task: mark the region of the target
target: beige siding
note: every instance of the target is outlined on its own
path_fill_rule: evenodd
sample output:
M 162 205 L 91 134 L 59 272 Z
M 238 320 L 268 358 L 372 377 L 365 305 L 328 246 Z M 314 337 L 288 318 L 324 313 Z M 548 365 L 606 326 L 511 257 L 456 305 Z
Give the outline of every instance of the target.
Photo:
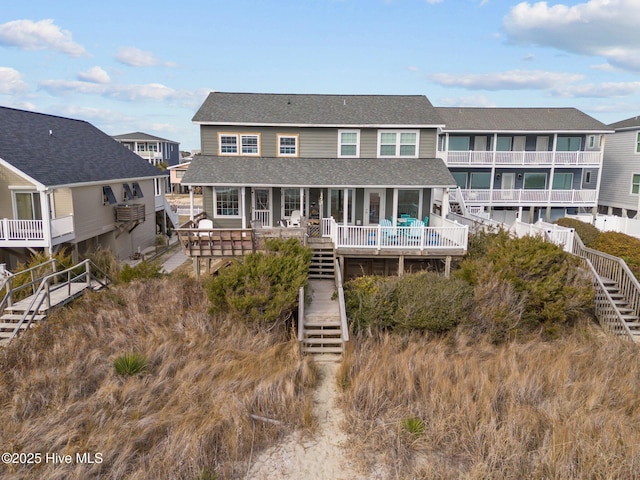
M 8 186 L 20 186 L 31 187 L 35 190 L 36 187 L 23 178 L 4 167 L 0 166 L 0 218 L 13 218 L 13 200 L 11 191 Z
M 637 210 L 639 200 L 638 195 L 631 195 L 631 187 L 633 174 L 640 174 L 640 154 L 635 153 L 637 130 L 614 133 L 606 136 L 606 140 L 601 183 L 598 203 L 602 205 Z
M 116 229 L 114 210 L 115 205 L 102 205 L 102 185 L 73 188 L 73 200 L 74 226 L 76 234 L 75 242 L 80 242 L 91 238 L 100 236 Z M 145 197 L 132 201 L 137 204 L 144 203 L 146 216 L 145 221 L 133 229 L 131 233 L 124 229 L 117 238 L 106 235 L 111 247 L 119 258 L 126 258 L 139 248 L 143 249 L 154 244 L 155 238 L 155 201 L 153 179 L 138 181 Z M 117 200 L 123 200 L 123 189 L 122 182 L 108 184 L 112 189 Z
M 360 158 L 377 158 L 377 129 L 360 129 Z
M 437 134 L 436 129 L 424 129 L 420 131 L 420 141 L 419 154 L 420 158 L 436 158 Z
M 68 215 L 73 214 L 73 201 L 72 190 L 69 188 L 62 189 L 56 189 L 53 194 L 53 200 L 55 209 L 54 214 L 56 218 Z

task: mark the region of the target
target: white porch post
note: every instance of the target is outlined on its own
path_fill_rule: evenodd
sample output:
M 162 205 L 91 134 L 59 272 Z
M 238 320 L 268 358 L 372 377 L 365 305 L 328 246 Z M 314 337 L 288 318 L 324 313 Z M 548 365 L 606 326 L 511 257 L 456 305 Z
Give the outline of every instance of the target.
M 246 203 L 245 187 L 240 187 L 240 191 L 241 195 L 240 198 L 241 218 L 242 224 L 241 222 L 241 226 L 242 230 L 247 228 L 246 207 L 245 201 Z
M 442 210 L 441 215 L 442 213 L 442 218 L 446 218 L 447 214 L 449 211 L 449 193 L 450 189 L 449 188 L 445 188 L 443 193 L 442 202 Z
M 398 201 L 398 189 L 394 187 L 393 191 L 392 214 L 393 221 L 392 222 L 393 227 L 397 227 L 397 223 Z
M 343 201 L 343 223 L 345 227 L 345 231 L 346 233 L 346 228 L 348 224 L 348 212 L 349 214 L 348 205 L 348 194 L 349 190 L 345 188 L 344 190 Z
M 48 251 L 50 257 L 53 251 L 52 246 L 51 223 L 51 209 L 49 204 L 47 192 L 45 191 L 39 191 L 39 197 L 41 208 L 42 219 L 43 239 L 46 244 Z
M 193 186 L 189 186 L 189 191 L 190 207 L 190 211 L 189 216 L 191 221 L 195 220 L 194 219 L 194 197 Z
M 301 216 L 307 217 L 308 216 L 308 212 L 306 212 L 305 204 L 304 200 L 304 187 L 300 187 L 300 208 Z

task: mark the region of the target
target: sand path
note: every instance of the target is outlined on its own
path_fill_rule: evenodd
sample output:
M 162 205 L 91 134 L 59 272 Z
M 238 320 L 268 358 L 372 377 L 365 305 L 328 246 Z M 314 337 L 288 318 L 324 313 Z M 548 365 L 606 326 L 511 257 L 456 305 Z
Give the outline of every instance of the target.
M 294 433 L 255 457 L 246 478 L 256 480 L 292 479 L 297 480 L 348 480 L 383 479 L 388 478 L 380 473 L 371 473 L 364 475 L 356 469 L 354 463 L 347 458 L 343 446 L 348 439 L 340 427 L 344 416 L 336 404 L 338 393 L 336 382 L 337 363 L 322 362 L 318 364 L 319 370 L 319 384 L 314 395 L 314 415 L 319 424 L 319 429 L 313 437 L 304 437 L 298 433 Z

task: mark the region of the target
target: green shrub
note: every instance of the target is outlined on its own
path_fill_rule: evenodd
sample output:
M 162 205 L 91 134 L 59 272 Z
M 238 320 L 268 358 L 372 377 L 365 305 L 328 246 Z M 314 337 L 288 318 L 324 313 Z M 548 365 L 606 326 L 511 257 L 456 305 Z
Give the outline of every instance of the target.
M 144 260 L 133 267 L 127 264 L 123 265 L 118 276 L 121 282 L 128 283 L 135 280 L 143 280 L 157 278 L 161 277 L 162 264 L 158 262 Z
M 578 234 L 580 238 L 586 247 L 593 248 L 594 245 L 601 233 L 595 226 L 579 220 L 565 217 L 557 220 L 553 223 L 569 228 L 573 228 Z
M 208 296 L 212 304 L 211 313 L 227 312 L 239 318 L 259 324 L 269 324 L 290 318 L 297 304 L 299 288 L 306 285 L 312 252 L 309 248 L 301 246 L 297 240 L 292 238 L 287 240 L 271 239 L 266 242 L 266 251 L 247 255 L 243 259 L 220 271 L 217 276 L 210 279 L 207 284 Z
M 436 333 L 452 330 L 469 311 L 472 297 L 471 288 L 467 282 L 454 278 L 446 278 L 434 272 L 421 272 L 400 277 L 386 277 L 364 276 L 347 282 L 345 290 L 347 313 L 354 330 L 371 332 L 388 330 L 403 331 L 427 331 Z
M 619 257 L 625 261 L 635 276 L 640 279 L 640 239 L 618 232 L 608 231 L 610 232 L 602 232 L 591 248 Z
M 113 363 L 114 368 L 117 374 L 123 376 L 132 376 L 146 371 L 149 363 L 145 356 L 138 353 L 126 353 L 116 358 Z
M 458 275 L 471 283 L 474 287 L 475 304 L 474 313 L 486 323 L 492 320 L 498 324 L 502 322 L 502 327 L 495 329 L 494 334 L 504 330 L 504 326 L 509 325 L 511 334 L 522 332 L 530 333 L 553 324 L 565 325 L 592 308 L 593 290 L 588 278 L 580 268 L 579 259 L 568 254 L 560 247 L 536 237 L 529 236 L 520 238 L 500 237 L 488 248 L 486 257 L 463 260 Z M 506 314 L 507 320 L 502 319 Z

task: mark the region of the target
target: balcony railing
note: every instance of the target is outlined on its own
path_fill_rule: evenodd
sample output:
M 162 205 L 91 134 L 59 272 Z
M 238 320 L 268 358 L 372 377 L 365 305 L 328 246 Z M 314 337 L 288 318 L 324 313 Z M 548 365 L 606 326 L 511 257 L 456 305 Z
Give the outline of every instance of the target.
M 461 189 L 464 201 L 468 204 L 485 205 L 503 205 L 507 206 L 528 205 L 546 205 L 548 204 L 560 206 L 583 205 L 594 205 L 597 201 L 596 190 L 540 190 L 518 189 Z M 455 201 L 455 198 L 450 199 Z
M 42 220 L 17 220 L 4 218 L 0 220 L 0 241 L 6 246 L 47 246 L 46 238 Z M 52 244 L 57 244 L 56 240 L 65 237 L 73 237 L 74 231 L 73 215 L 62 216 L 51 220 L 50 225 Z
M 579 166 L 600 165 L 602 154 L 598 151 L 573 151 L 569 152 L 561 151 L 493 151 L 440 151 L 436 154 L 444 160 L 447 166 L 566 166 Z
M 337 249 L 361 249 L 375 251 L 388 250 L 392 251 L 401 250 L 410 250 L 431 253 L 453 251 L 466 252 L 468 239 L 468 227 L 433 215 L 432 222 L 441 224 L 440 226 L 418 227 L 356 226 L 338 224 L 333 218 L 323 219 L 322 228 L 323 236 L 330 237 Z

